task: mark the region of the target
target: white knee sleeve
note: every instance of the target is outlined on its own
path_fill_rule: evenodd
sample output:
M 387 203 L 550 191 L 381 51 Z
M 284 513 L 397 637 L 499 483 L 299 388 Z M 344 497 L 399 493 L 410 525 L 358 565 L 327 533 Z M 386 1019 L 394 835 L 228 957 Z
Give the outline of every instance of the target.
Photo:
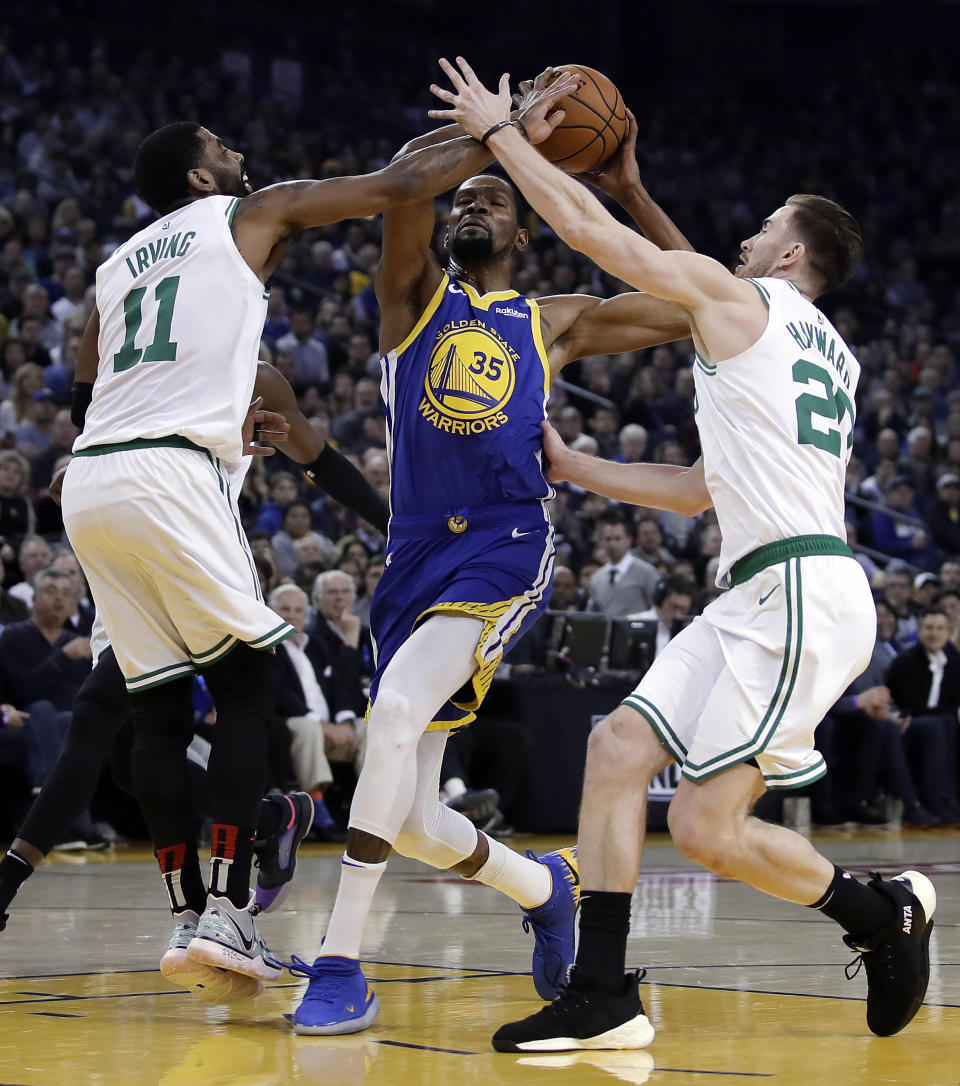
M 433 800 L 421 805 L 416 800 L 397 837 L 395 848 L 400 853 L 440 869 L 450 868 L 472 854 L 476 847 L 478 839 L 477 830 L 465 816 L 452 810 L 437 800 L 435 792 Z

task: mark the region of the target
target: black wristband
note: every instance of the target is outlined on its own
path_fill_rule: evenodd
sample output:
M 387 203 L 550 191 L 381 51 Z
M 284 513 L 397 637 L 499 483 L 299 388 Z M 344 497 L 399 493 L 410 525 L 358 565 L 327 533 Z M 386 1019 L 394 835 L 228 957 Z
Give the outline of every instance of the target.
M 490 127 L 483 135 L 480 139 L 480 143 L 484 146 L 486 146 L 488 139 L 494 134 L 504 128 L 514 123 L 511 119 L 505 119 Z
M 303 466 L 302 470 L 310 481 L 323 489 L 333 498 L 357 513 L 380 531 L 386 533 L 389 514 L 386 504 L 355 465 L 330 445 L 326 444 L 318 457 L 310 464 Z
M 94 385 L 93 383 L 75 381 L 72 386 L 71 393 L 71 420 L 78 429 L 82 431 L 84 427 L 86 412 L 91 402 Z

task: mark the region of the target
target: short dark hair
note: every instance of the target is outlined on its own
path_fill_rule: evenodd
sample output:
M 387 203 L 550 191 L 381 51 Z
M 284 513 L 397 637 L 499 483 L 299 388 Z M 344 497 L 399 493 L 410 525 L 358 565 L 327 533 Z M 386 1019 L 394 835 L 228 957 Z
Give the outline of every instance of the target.
M 633 534 L 633 526 L 621 509 L 615 507 L 604 510 L 597 518 L 598 525 L 613 526 L 622 525 L 630 536 Z
M 137 193 L 148 205 L 161 214 L 190 198 L 190 188 L 185 174 L 199 164 L 203 149 L 198 135 L 201 127 L 198 123 L 181 121 L 168 124 L 154 131 L 143 140 L 136 153 L 133 166 L 133 178 Z
M 819 195 L 795 194 L 787 198 L 786 205 L 794 209 L 793 221 L 807 250 L 810 267 L 821 281 L 822 287 L 819 293 L 825 293 L 840 286 L 849 279 L 863 254 L 863 238 L 859 227 L 853 215 L 835 202 Z
M 949 621 L 949 617 L 946 612 L 943 606 L 935 603 L 927 607 L 922 610 L 919 617 L 921 622 L 928 617 L 932 616 L 939 615 L 945 618 Z

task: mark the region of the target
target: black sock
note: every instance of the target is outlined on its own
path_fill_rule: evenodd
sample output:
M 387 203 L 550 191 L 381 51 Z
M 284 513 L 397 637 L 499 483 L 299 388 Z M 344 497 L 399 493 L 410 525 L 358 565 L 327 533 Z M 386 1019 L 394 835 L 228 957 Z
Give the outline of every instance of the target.
M 834 877 L 825 894 L 816 902 L 809 907 L 818 910 L 835 921 L 849 933 L 860 939 L 866 939 L 887 927 L 896 919 L 896 909 L 892 901 L 868 885 L 859 882 L 841 868 L 834 864 Z
M 35 868 L 11 849 L 6 854 L 0 862 L 0 911 L 4 911 L 19 889 L 23 882 L 33 874 Z
M 584 891 L 581 895 L 579 930 L 580 939 L 576 957 L 576 971 L 592 979 L 602 991 L 621 992 L 624 984 L 626 944 L 630 923 L 631 893 Z
M 250 875 L 256 831 L 222 823 L 214 823 L 212 828 L 210 893 L 227 897 L 236 908 L 243 909 L 248 905 L 250 897 Z
M 188 842 L 166 846 L 156 849 L 155 853 L 169 900 L 171 911 L 176 915 L 186 910 L 192 910 L 202 915 L 206 902 L 206 890 L 204 886 L 196 847 L 193 842 Z

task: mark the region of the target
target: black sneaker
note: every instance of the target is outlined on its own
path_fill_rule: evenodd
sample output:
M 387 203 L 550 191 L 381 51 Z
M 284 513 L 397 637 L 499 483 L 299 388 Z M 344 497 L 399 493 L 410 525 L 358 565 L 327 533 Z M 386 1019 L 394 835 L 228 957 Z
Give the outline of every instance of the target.
M 501 1052 L 546 1052 L 588 1049 L 641 1049 L 650 1044 L 654 1035 L 654 1028 L 645 1014 L 638 990 L 640 975 L 636 972 L 625 974 L 623 991 L 617 995 L 601 992 L 593 981 L 574 967 L 570 981 L 555 1001 L 527 1018 L 501 1027 L 492 1039 L 494 1049 Z
M 258 866 L 256 900 L 260 912 L 266 913 L 278 908 L 288 893 L 295 870 L 298 848 L 310 830 L 314 820 L 314 800 L 305 792 L 294 792 L 280 798 L 285 806 L 284 819 L 279 831 L 271 837 L 256 843 L 255 847 Z
M 847 977 L 852 979 L 863 965 L 866 969 L 868 985 L 867 1008 L 867 1025 L 876 1036 L 890 1036 L 902 1030 L 915 1016 L 923 1002 L 929 979 L 929 941 L 933 925 L 932 917 L 936 907 L 936 894 L 932 882 L 918 871 L 907 871 L 886 882 L 876 873 L 870 881 L 870 886 L 891 900 L 897 909 L 895 922 L 871 938 L 860 941 L 851 935 L 844 935 L 844 943 L 861 953 L 847 968 Z

